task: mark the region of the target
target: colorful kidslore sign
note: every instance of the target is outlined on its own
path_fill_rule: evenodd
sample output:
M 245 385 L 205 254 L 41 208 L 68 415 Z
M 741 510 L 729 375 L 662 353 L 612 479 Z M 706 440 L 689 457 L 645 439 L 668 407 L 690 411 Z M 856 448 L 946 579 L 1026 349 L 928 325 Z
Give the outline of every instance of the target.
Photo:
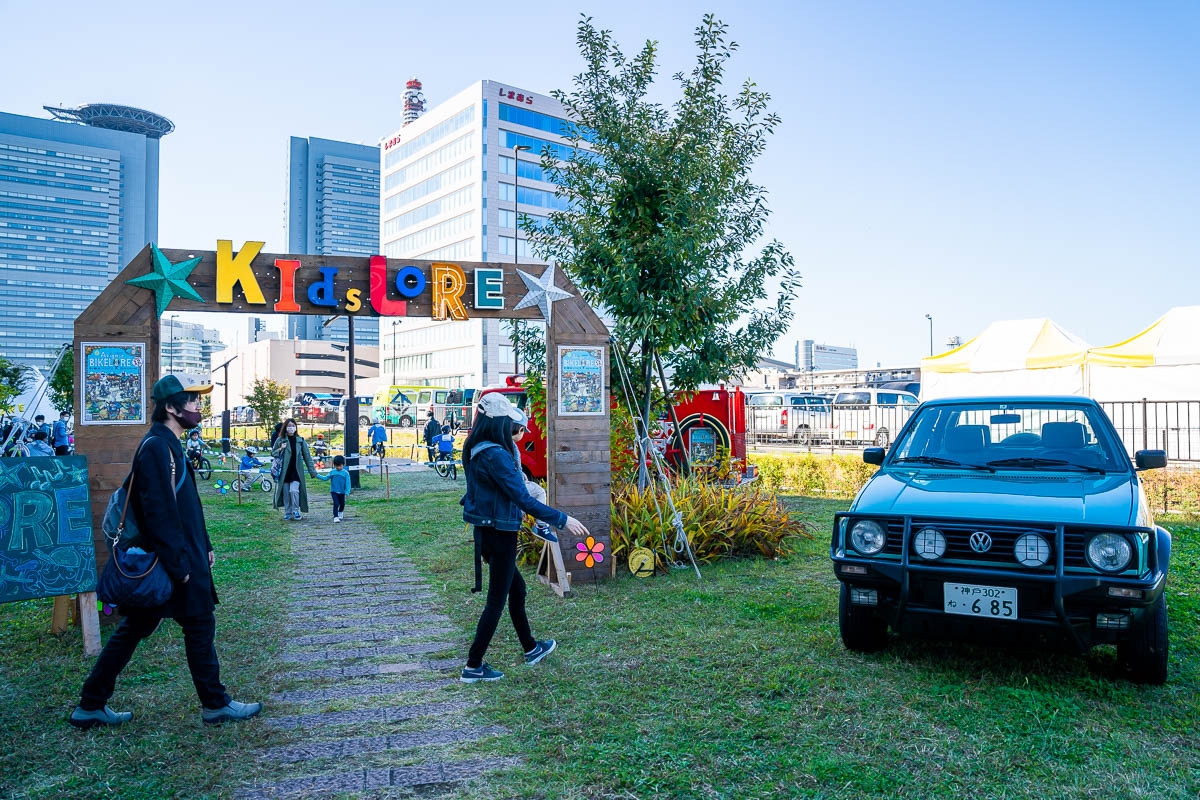
M 374 256 L 363 258 L 327 256 L 271 256 L 262 254 L 263 242 L 246 242 L 235 252 L 232 240 L 218 240 L 216 251 L 202 254 L 164 251 L 152 244 L 152 271 L 126 282 L 155 292 L 160 315 L 167 305 L 179 310 L 336 314 L 464 320 L 473 317 L 544 317 L 552 302 L 574 296 L 553 284 L 553 272 L 546 278 L 518 269 L 471 262 L 418 262 Z

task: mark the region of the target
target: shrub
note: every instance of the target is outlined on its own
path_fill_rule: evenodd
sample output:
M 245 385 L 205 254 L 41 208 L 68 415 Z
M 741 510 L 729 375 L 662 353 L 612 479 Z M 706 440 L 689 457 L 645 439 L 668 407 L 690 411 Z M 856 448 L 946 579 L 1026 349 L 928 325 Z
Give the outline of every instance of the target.
M 779 454 L 755 454 L 750 455 L 750 462 L 758 468 L 760 481 L 774 492 L 790 492 L 807 495 L 845 498 L 852 497 L 876 471 L 877 467 L 863 463 L 860 456 L 840 455 L 821 455 L 813 453 Z
M 759 484 L 741 487 L 727 487 L 695 479 L 672 481 L 671 495 L 697 562 L 710 562 L 726 556 L 762 556 L 773 558 L 790 554 L 794 537 L 812 538 L 806 524 L 792 517 L 767 486 Z M 657 568 L 666 569 L 668 564 L 686 559 L 686 555 L 674 551 L 675 535 L 665 491 L 659 486 L 640 491 L 634 483 L 613 490 L 612 533 L 612 554 L 623 562 L 634 548 L 645 547 L 654 552 Z

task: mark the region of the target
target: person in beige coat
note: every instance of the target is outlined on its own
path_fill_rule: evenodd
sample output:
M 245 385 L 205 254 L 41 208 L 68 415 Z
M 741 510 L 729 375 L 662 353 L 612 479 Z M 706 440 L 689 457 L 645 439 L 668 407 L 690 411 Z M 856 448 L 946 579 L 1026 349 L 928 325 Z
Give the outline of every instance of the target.
M 307 467 L 308 472 L 314 479 L 318 476 L 307 442 L 299 435 L 297 422 L 293 419 L 288 419 L 283 424 L 280 434 L 272 449 L 272 457 L 282 457 L 282 466 L 279 480 L 276 485 L 273 506 L 277 508 L 284 507 L 283 520 L 302 519 L 302 513 L 308 513 L 308 502 L 305 482 L 301 478 L 302 464 Z

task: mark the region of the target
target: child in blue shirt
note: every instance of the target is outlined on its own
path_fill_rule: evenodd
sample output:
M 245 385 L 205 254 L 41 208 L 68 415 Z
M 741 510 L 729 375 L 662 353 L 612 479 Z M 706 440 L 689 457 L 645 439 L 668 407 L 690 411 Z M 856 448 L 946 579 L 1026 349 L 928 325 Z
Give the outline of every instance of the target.
M 449 460 L 453 460 L 455 438 L 452 433 L 449 425 L 443 425 L 441 434 L 434 437 L 433 442 L 437 449 L 439 460 L 444 457 L 449 456 Z
M 336 455 L 333 460 L 334 469 L 330 470 L 326 475 L 317 475 L 322 480 L 330 481 L 331 496 L 333 503 L 333 521 L 340 523 L 344 512 L 347 495 L 351 492 L 350 479 L 350 473 L 345 468 L 346 461 L 343 455 Z
M 239 463 L 240 472 L 239 476 L 244 483 L 248 483 L 253 477 L 254 471 L 263 466 L 261 462 L 256 459 L 257 448 L 249 447 L 245 452 Z

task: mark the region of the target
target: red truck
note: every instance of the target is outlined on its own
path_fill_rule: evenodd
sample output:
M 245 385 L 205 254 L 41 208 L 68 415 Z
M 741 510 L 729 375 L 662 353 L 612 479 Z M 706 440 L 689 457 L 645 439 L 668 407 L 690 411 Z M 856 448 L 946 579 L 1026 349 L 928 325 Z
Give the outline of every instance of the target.
M 746 474 L 745 458 L 746 452 L 745 434 L 746 430 L 745 397 L 740 388 L 726 389 L 723 385 L 717 389 L 700 390 L 694 393 L 677 393 L 674 409 L 682 432 L 683 444 L 692 464 L 712 463 L 719 449 L 726 452 L 741 464 L 742 475 Z M 547 474 L 545 438 L 536 420 L 530 419 L 530 432 L 520 443 L 522 468 L 528 478 L 544 480 Z M 652 435 L 656 447 L 671 467 L 678 469 L 682 460 L 677 438 L 673 437 L 674 423 L 667 414 L 659 418 Z M 495 392 L 503 394 L 518 408 L 525 410 L 528 400 L 521 378 L 509 377 L 505 386 L 485 388 L 478 393 L 478 397 Z

